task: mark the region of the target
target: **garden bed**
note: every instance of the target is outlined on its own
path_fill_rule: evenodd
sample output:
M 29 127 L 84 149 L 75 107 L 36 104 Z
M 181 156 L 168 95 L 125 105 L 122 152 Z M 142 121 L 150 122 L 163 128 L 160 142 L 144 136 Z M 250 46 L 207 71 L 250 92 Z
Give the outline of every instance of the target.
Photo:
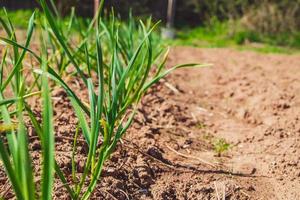
M 300 89 L 299 79 L 300 75 L 299 55 L 268 55 L 245 51 L 241 52 L 229 49 L 200 49 L 184 47 L 174 47 L 171 52 L 168 64 L 173 66 L 179 63 L 190 62 L 213 63 L 212 67 L 197 69 L 180 69 L 154 86 L 142 100 L 132 126 L 118 145 L 116 151 L 105 165 L 100 181 L 91 198 L 95 199 L 223 199 L 224 195 L 228 199 L 299 199 L 300 183 L 300 99 L 299 95 Z M 65 91 L 57 87 L 52 93 L 57 162 L 67 177 L 71 180 L 72 165 L 71 160 L 73 142 L 77 121 Z M 34 132 L 27 125 L 34 166 L 38 166 L 41 147 Z M 88 147 L 81 137 L 78 141 L 76 165 L 78 174 L 82 173 Z M 0 194 L 6 199 L 13 198 L 13 193 L 1 168 L 0 177 Z M 54 199 L 69 199 L 68 195 L 60 181 L 56 176 L 54 188 Z M 82 83 L 76 77 L 68 80 L 70 86 L 86 99 L 87 91 Z M 39 100 L 32 98 L 30 103 L 36 113 L 41 111 Z M 217 150 L 228 145 L 224 150 Z

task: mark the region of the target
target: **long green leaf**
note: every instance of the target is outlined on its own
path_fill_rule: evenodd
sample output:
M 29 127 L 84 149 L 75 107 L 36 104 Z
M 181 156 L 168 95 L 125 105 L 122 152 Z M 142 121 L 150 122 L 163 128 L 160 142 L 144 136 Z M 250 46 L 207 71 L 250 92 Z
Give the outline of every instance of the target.
M 9 83 L 13 76 L 17 73 L 21 73 L 21 68 L 20 70 L 21 63 L 24 58 L 26 51 L 26 49 L 23 49 L 22 53 L 21 54 L 16 61 L 13 68 L 11 72 L 7 78 L 6 80 L 1 87 L 1 90 L 4 90 Z M 29 23 L 28 27 L 26 40 L 25 45 L 25 46 L 23 47 L 28 48 L 30 41 L 32 37 L 34 26 L 35 12 L 34 12 L 31 17 L 29 21 Z M 15 84 L 19 85 L 19 75 L 16 76 L 16 79 L 17 83 Z
M 42 128 L 40 124 L 36 118 L 33 112 L 30 108 L 29 105 L 25 105 L 25 108 L 27 112 L 29 117 L 30 117 L 31 123 L 33 124 L 34 128 L 37 133 L 37 134 L 41 141 L 42 141 L 42 137 L 43 133 Z M 59 167 L 59 166 L 55 160 L 55 169 L 56 173 L 64 185 L 70 195 L 71 195 L 72 199 L 76 198 L 75 197 L 75 194 L 73 190 L 69 185 L 63 173 Z
M 82 79 L 87 86 L 87 81 L 84 74 L 83 73 L 74 57 L 71 55 L 73 54 L 66 43 L 66 39 L 64 38 L 57 25 L 55 21 L 55 17 L 52 15 L 50 10 L 47 5 L 45 0 L 40 0 L 41 5 L 43 9 L 48 22 L 51 28 L 57 39 L 67 55 L 70 60 L 76 69 Z
M 24 199 L 22 192 L 21 185 L 18 180 L 17 174 L 16 174 L 12 165 L 10 161 L 9 155 L 1 139 L 0 140 L 0 157 L 2 161 L 7 173 L 14 190 L 17 198 L 20 199 Z
M 84 136 L 88 144 L 89 146 L 90 144 L 90 139 L 91 135 L 90 130 L 88 126 L 88 124 L 80 106 L 77 101 L 73 98 L 71 96 L 70 100 L 71 98 L 71 103 L 77 116 L 79 120 L 80 125 L 82 129 Z
M 84 105 L 73 91 L 62 79 L 52 68 L 48 66 L 48 72 L 46 72 L 40 69 L 35 69 L 34 72 L 38 74 L 44 74 L 61 85 L 65 90 L 69 96 L 73 98 L 85 113 L 89 114 L 90 113 L 87 107 Z
M 49 200 L 51 199 L 52 193 L 52 189 L 54 177 L 53 178 L 54 168 L 54 155 L 55 157 L 54 150 L 54 136 L 53 123 L 52 119 L 53 117 L 52 104 L 50 98 L 50 92 L 48 84 L 48 77 L 44 75 L 43 77 L 42 75 L 42 88 L 43 110 L 43 128 L 42 126 L 43 133 L 42 137 L 43 151 L 43 164 L 42 187 L 42 199 Z M 43 63 L 43 69 L 47 71 L 47 64 L 45 60 Z
M 210 64 L 201 64 L 195 63 L 192 63 L 188 64 L 184 64 L 175 66 L 165 71 L 158 75 L 150 81 L 144 85 L 145 86 L 141 89 L 144 91 L 145 91 L 150 88 L 150 87 L 156 83 L 161 79 L 169 74 L 175 70 L 180 68 L 195 67 L 207 67 L 212 65 Z

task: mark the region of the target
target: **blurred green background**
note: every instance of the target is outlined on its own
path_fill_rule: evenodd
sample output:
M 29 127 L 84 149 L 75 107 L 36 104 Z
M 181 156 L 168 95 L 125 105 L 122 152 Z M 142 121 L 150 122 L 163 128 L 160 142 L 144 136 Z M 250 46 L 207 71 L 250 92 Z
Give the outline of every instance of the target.
M 239 48 L 254 49 L 264 52 L 291 52 L 300 49 L 300 0 L 176 0 L 175 26 L 177 33 L 177 40 L 168 42 L 178 45 L 190 45 L 200 47 L 223 47 L 234 46 Z M 125 21 L 130 9 L 134 16 L 142 18 L 151 15 L 156 20 L 162 20 L 165 24 L 166 18 L 168 0 L 106 0 L 105 6 L 108 13 L 114 6 L 114 11 L 122 16 Z M 32 9 L 39 6 L 35 0 L 1 0 L 0 6 L 8 8 L 10 17 L 21 27 L 23 26 L 22 22 L 27 23 L 24 19 L 29 18 L 30 12 L 26 9 Z M 67 16 L 71 9 L 71 7 L 75 7 L 76 12 L 84 18 L 93 17 L 94 0 L 56 0 L 56 4 L 62 16 Z

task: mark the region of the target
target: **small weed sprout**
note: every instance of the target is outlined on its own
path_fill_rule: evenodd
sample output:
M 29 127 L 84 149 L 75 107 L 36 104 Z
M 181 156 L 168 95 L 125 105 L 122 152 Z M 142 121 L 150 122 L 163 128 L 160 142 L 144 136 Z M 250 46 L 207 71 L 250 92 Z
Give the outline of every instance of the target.
M 213 144 L 214 151 L 216 152 L 218 157 L 221 157 L 221 155 L 229 150 L 231 146 L 226 140 L 222 138 L 223 139 L 219 139 L 215 140 L 215 142 Z
M 205 123 L 201 122 L 199 122 L 196 124 L 196 128 L 201 129 L 203 129 L 207 127 Z

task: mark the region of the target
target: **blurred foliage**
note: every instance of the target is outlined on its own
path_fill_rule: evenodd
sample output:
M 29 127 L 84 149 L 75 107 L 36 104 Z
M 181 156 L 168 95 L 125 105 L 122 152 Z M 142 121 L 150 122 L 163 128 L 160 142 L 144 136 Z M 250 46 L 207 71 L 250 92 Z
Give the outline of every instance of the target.
M 176 0 L 176 27 L 197 26 L 211 24 L 212 19 L 220 21 L 234 20 L 241 19 L 243 26 L 250 30 L 254 30 L 263 33 L 291 32 L 300 29 L 300 0 Z M 152 15 L 156 20 L 160 19 L 165 20 L 168 0 L 161 0 L 157 1 L 149 0 L 106 0 L 105 4 L 106 10 L 111 10 L 112 6 L 117 14 L 118 13 L 122 16 L 127 17 L 130 9 L 132 9 L 134 16 Z M 75 7 L 78 14 L 85 17 L 93 15 L 93 6 L 94 0 L 51 0 L 55 2 L 62 15 L 66 15 L 70 12 L 71 7 Z M 23 4 L 29 6 L 26 4 L 34 5 L 31 0 L 21 0 L 22 4 L 21 5 L 20 0 L 4 0 L 0 5 L 7 6 L 12 9 L 14 8 L 19 8 Z
M 228 19 L 237 18 L 241 16 L 245 11 L 253 2 L 253 0 L 178 0 L 177 11 L 176 15 L 178 19 L 180 25 L 186 25 L 186 22 L 189 22 L 189 25 L 206 25 L 207 23 L 211 23 L 211 19 L 217 19 L 223 21 Z
M 175 26 L 178 28 L 187 27 L 210 26 L 216 26 L 214 22 L 230 22 L 230 29 L 238 35 L 230 33 L 228 35 L 235 35 L 236 39 L 242 43 L 247 40 L 257 42 L 269 40 L 268 42 L 275 40 L 274 45 L 285 45 L 298 46 L 299 40 L 298 42 L 299 36 L 295 33 L 300 31 L 300 0 L 177 0 L 176 5 Z M 152 1 L 154 0 L 128 0 L 124 1 L 116 0 L 106 0 L 106 9 L 109 10 L 113 7 L 116 13 L 126 17 L 131 8 L 134 16 L 141 16 L 151 14 L 157 20 L 161 19 L 164 21 L 166 17 L 167 4 L 168 0 Z M 82 9 L 83 5 L 87 5 L 86 0 L 76 4 L 80 5 L 79 9 Z M 74 6 L 78 0 L 68 0 L 65 2 L 72 1 Z M 286 38 L 288 34 L 292 34 L 292 37 Z M 90 7 L 93 3 L 89 3 Z
M 177 39 L 173 41 L 169 41 L 170 44 L 175 45 L 186 45 L 198 47 L 212 48 L 233 47 L 237 48 L 241 50 L 253 50 L 265 53 L 289 53 L 287 54 L 298 52 L 300 48 L 300 32 L 290 33 L 280 33 L 273 35 L 267 35 L 261 34 L 257 32 L 247 30 L 243 28 L 232 28 L 235 27 L 240 27 L 240 23 L 237 21 L 230 21 L 230 20 L 222 22 L 215 20 L 209 25 L 205 26 L 201 26 L 194 28 L 188 28 L 188 27 L 180 29 L 177 33 Z
M 177 43 L 191 44 L 196 46 L 215 47 L 222 47 L 230 45 L 238 45 L 252 43 L 264 43 L 270 46 L 272 50 L 277 49 L 272 47 L 280 45 L 295 48 L 300 48 L 300 0 L 177 0 L 175 25 L 179 30 Z M 149 0 L 106 0 L 105 4 L 106 12 L 110 11 L 113 6 L 114 12 L 120 14 L 124 20 L 128 15 L 129 10 L 132 10 L 134 16 L 141 18 L 144 16 L 151 14 L 155 20 L 166 19 L 167 4 L 168 0 L 161 0 L 157 1 Z M 93 15 L 93 4 L 94 0 L 55 0 L 59 10 L 63 16 L 67 15 L 74 5 L 76 9 L 76 13 L 84 17 Z M 21 10 L 16 12 L 11 18 L 22 27 L 22 23 L 27 23 L 24 19 L 29 18 L 29 12 Z M 12 2 L 17 0 L 9 0 Z
M 223 47 L 231 45 L 244 45 L 263 52 L 290 52 L 290 48 L 300 48 L 300 0 L 223 0 L 205 0 L 201 1 L 197 0 L 189 0 L 184 2 L 186 6 L 190 6 L 192 13 L 198 14 L 199 26 L 191 29 L 189 26 L 185 26 L 179 30 L 177 44 L 188 44 L 196 46 L 209 47 Z M 282 48 L 277 46 L 284 46 Z
M 241 23 L 244 28 L 250 31 L 254 32 L 258 32 L 263 34 L 274 35 L 285 33 L 292 33 L 300 30 L 300 20 L 299 22 L 300 14 L 300 0 L 276 0 L 278 1 L 272 0 L 265 0 L 260 2 L 259 6 L 257 5 L 253 5 L 245 12 L 241 18 Z
M 12 24 L 16 24 L 16 27 L 21 28 L 26 28 L 28 24 L 28 20 L 29 20 L 32 14 L 32 11 L 30 10 L 17 10 L 13 12 L 9 11 L 7 11 L 8 15 L 12 22 Z M 0 16 L 5 16 L 5 11 L 4 9 L 0 9 Z

